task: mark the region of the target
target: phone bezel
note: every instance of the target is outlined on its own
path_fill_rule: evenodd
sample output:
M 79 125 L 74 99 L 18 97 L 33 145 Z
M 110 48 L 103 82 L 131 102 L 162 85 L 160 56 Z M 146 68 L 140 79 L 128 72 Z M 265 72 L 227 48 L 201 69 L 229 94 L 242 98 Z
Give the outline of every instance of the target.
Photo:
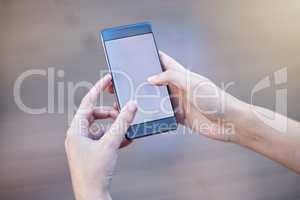
M 105 42 L 108 41 L 113 40 L 145 34 L 150 33 L 152 34 L 156 50 L 158 56 L 162 71 L 164 70 L 158 51 L 155 38 L 152 29 L 150 22 L 143 22 L 135 24 L 128 25 L 115 27 L 104 29 L 100 31 L 100 35 L 105 54 L 106 61 L 110 72 L 111 73 L 113 85 L 115 85 L 114 81 L 114 77 L 109 60 L 106 49 Z M 171 101 L 174 116 L 169 117 L 155 120 L 133 125 L 131 125 L 126 134 L 126 138 L 131 140 L 134 139 L 148 136 L 165 132 L 174 130 L 178 127 L 174 110 L 174 106 Z M 120 108 L 119 98 L 114 86 L 115 98 L 117 102 L 119 110 Z M 169 99 L 170 97 L 170 90 L 167 85 Z M 150 127 L 148 131 L 145 131 L 146 127 Z M 159 126 L 163 124 L 165 126 Z

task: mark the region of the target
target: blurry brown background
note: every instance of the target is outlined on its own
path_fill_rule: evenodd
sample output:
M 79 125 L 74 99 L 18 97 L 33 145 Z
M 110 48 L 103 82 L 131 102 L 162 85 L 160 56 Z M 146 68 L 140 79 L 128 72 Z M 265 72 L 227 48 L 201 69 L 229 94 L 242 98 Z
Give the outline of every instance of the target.
M 288 87 L 288 116 L 300 120 L 299 92 L 300 56 L 300 0 L 172 0 L 160 1 L 130 0 L 111 1 L 95 0 L 44 0 L 0 0 L 0 86 L 1 92 L 0 113 L 0 199 L 73 199 L 68 170 L 63 145 L 67 122 L 67 114 L 57 114 L 57 99 L 54 114 L 32 115 L 24 113 L 15 104 L 13 94 L 13 83 L 21 73 L 29 69 L 46 69 L 53 66 L 56 70 L 63 69 L 66 75 L 62 78 L 56 77 L 56 83 L 59 81 L 65 83 L 83 81 L 95 82 L 99 77 L 100 69 L 106 68 L 102 47 L 97 44 L 98 36 L 98 29 L 148 20 L 153 23 L 159 48 L 170 54 L 187 67 L 208 77 L 217 83 L 234 81 L 235 85 L 230 89 L 231 93 L 244 100 L 249 102 L 251 90 L 259 80 L 286 66 L 288 70 L 288 83 L 282 87 Z M 129 147 L 121 151 L 116 174 L 112 184 L 112 194 L 114 199 L 250 199 L 300 199 L 300 176 L 261 156 L 235 145 L 216 142 L 197 135 L 170 134 L 145 138 L 137 141 Z M 36 76 L 26 80 L 22 86 L 22 98 L 26 105 L 37 108 L 47 105 L 47 83 L 45 77 Z M 272 87 L 256 95 L 255 103 L 273 109 L 276 86 Z M 86 90 L 81 90 L 76 93 L 77 104 Z M 107 95 L 106 104 L 112 103 L 112 97 Z M 65 97 L 65 106 L 68 101 Z

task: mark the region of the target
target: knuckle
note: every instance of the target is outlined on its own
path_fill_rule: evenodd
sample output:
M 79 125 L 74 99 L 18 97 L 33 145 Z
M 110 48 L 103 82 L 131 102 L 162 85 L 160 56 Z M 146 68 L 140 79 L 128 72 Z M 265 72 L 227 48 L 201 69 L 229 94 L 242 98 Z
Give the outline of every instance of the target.
M 70 136 L 67 132 L 64 143 L 65 149 L 68 149 L 70 146 L 71 140 L 70 142 L 71 138 L 70 140 Z
M 125 120 L 126 125 L 131 123 L 133 119 L 134 115 L 133 113 L 128 113 Z
M 165 80 L 170 81 L 174 79 L 174 70 L 168 70 L 166 71 L 165 71 L 164 75 L 164 79 L 167 79 Z
M 65 149 L 69 149 L 73 144 L 74 142 L 74 135 L 69 131 L 71 130 L 68 130 L 65 137 L 64 143 Z

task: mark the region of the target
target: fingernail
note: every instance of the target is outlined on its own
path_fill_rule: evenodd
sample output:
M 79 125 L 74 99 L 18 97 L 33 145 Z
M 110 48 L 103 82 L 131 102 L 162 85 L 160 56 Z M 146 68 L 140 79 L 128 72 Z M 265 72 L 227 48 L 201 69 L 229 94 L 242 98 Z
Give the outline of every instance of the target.
M 150 77 L 146 80 L 149 82 L 154 82 L 157 77 L 156 75 Z
M 107 76 L 106 74 L 107 78 L 111 79 L 111 77 L 112 79 L 111 74 L 107 74 Z
M 129 112 L 135 112 L 137 109 L 137 103 L 134 101 L 130 101 L 129 103 L 128 101 L 128 105 L 127 108 Z

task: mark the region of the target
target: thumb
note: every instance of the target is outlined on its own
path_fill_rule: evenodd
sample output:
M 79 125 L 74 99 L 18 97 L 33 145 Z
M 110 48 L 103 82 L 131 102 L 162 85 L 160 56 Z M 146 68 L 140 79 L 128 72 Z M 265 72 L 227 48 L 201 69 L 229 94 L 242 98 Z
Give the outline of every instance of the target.
M 149 82 L 154 85 L 167 85 L 172 84 L 178 87 L 178 88 L 185 89 L 187 88 L 187 83 L 188 79 L 187 78 L 188 74 L 187 73 L 186 74 L 187 70 L 183 71 L 172 70 L 168 70 L 159 74 L 152 76 L 147 79 L 148 81 Z
M 174 59 L 165 53 L 161 51 L 159 51 L 159 54 L 161 62 L 163 66 L 166 70 L 171 69 L 175 69 L 179 70 L 186 69 L 183 66 Z
M 137 104 L 133 101 L 129 101 L 121 111 L 117 118 L 108 131 L 102 138 L 101 141 L 102 142 L 106 145 L 110 146 L 115 149 L 118 149 L 127 131 L 135 116 L 137 109 Z

